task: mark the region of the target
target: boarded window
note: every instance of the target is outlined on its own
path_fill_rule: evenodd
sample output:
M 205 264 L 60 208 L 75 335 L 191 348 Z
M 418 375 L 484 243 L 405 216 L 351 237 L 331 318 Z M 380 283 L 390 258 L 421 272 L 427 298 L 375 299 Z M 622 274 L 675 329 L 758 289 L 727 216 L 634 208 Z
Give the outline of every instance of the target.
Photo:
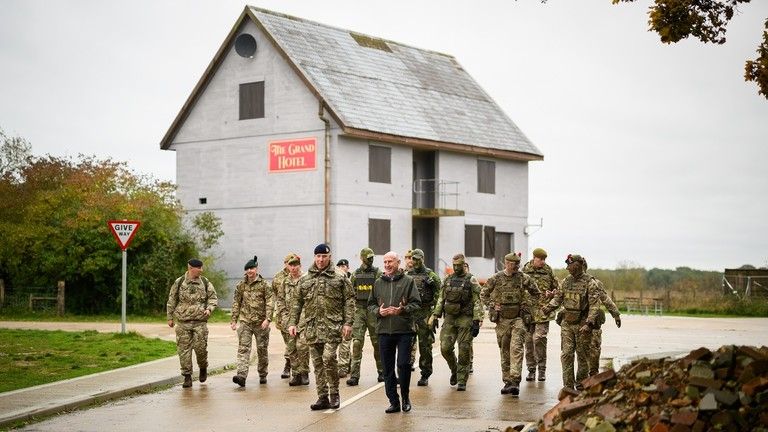
M 264 81 L 256 82 L 240 84 L 239 89 L 239 119 L 242 120 L 249 119 L 264 118 L 265 114 L 264 105 Z
M 513 250 L 513 233 L 509 233 L 495 232 L 495 270 L 499 271 L 504 269 L 504 257 Z
M 477 160 L 478 193 L 484 193 L 495 194 L 495 161 Z
M 387 183 L 391 183 L 391 148 L 381 146 L 369 145 L 369 182 Z
M 375 254 L 382 255 L 390 251 L 390 220 L 386 219 L 368 219 L 368 244 Z
M 491 226 L 484 226 L 483 233 L 484 252 L 483 254 L 484 258 L 495 258 L 495 227 Z
M 483 257 L 483 229 L 482 225 L 465 225 L 465 256 L 470 257 Z

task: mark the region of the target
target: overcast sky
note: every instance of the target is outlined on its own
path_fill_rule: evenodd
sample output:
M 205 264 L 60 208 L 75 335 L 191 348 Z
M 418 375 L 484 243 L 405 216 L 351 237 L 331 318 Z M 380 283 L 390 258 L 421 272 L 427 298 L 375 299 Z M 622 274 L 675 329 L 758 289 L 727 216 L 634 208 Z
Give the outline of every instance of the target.
M 530 228 L 529 248 L 547 248 L 552 266 L 561 267 L 564 255 L 571 252 L 585 254 L 591 266 L 612 268 L 627 262 L 647 267 L 673 268 L 680 266 L 716 270 L 748 264 L 768 266 L 768 101 L 757 93 L 756 85 L 743 82 L 744 60 L 754 58 L 768 11 L 766 0 L 743 6 L 730 25 L 725 46 L 705 45 L 693 40 L 665 47 L 647 28 L 647 10 L 651 0 L 639 0 L 634 4 L 612 5 L 610 0 L 488 1 L 339 1 L 329 0 L 253 1 L 248 4 L 453 55 L 545 155 L 544 161 L 530 163 L 529 223 L 544 225 Z M 34 154 L 75 155 L 81 153 L 127 161 L 134 171 L 175 181 L 175 153 L 159 150 L 159 142 L 246 4 L 238 1 L 68 1 L 0 0 L 0 128 L 31 141 Z

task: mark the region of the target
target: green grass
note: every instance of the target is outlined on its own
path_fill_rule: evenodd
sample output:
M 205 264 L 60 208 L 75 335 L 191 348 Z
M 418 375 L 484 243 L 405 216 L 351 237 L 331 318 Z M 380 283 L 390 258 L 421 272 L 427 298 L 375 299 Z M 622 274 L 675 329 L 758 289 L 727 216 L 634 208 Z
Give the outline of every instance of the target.
M 74 332 L 54 331 L 0 329 L 0 374 L 3 378 L 0 382 L 0 392 L 8 391 L 76 377 L 128 366 L 161 358 L 176 355 L 176 346 L 174 342 L 146 338 L 134 332 L 124 334 L 116 333 L 99 333 L 95 331 Z
M 37 311 L 2 309 L 0 311 L 0 321 L 42 321 L 65 322 L 121 322 L 121 314 L 106 314 L 90 315 L 68 314 L 58 317 L 54 311 Z M 166 323 L 166 318 L 165 314 L 150 315 L 132 315 L 128 314 L 126 319 L 128 323 Z M 216 309 L 213 313 L 209 321 L 215 323 L 226 323 L 230 322 L 231 314 L 227 311 Z

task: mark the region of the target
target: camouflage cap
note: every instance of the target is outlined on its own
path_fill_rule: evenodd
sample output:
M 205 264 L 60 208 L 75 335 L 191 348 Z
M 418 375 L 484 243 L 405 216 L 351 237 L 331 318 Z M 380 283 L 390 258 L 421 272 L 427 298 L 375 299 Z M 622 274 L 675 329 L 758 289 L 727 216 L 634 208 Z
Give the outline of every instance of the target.
M 462 254 L 457 254 L 453 256 L 453 264 L 459 264 L 463 265 L 465 262 L 465 256 Z
M 196 268 L 202 268 L 203 264 L 204 263 L 200 260 L 196 258 L 193 258 L 188 261 L 188 265 L 191 267 Z
M 300 257 L 293 253 L 289 253 L 284 259 L 284 263 L 287 264 L 300 264 Z
M 570 264 L 574 262 L 578 262 L 583 264 L 587 261 L 581 256 L 577 254 L 569 254 L 566 259 L 565 262 L 566 264 Z
M 245 263 L 244 268 L 244 270 L 247 270 L 251 268 L 255 268 L 258 267 L 258 257 L 254 255 L 253 259 L 251 259 Z
M 519 253 L 510 253 L 504 256 L 506 261 L 516 262 L 520 262 L 521 261 L 521 257 Z
M 412 258 L 418 260 L 423 260 L 424 258 L 424 252 L 420 249 L 416 248 L 418 249 L 413 249 L 411 253 L 412 253 Z
M 547 257 L 547 252 L 542 248 L 536 248 L 532 251 L 532 255 L 537 258 L 542 259 L 546 259 Z
M 404 257 L 409 258 L 413 257 L 412 256 L 413 250 L 410 249 L 405 253 Z
M 360 252 L 360 258 L 366 259 L 369 258 L 373 257 L 375 255 L 374 251 L 370 248 L 366 247 L 367 248 L 363 248 Z

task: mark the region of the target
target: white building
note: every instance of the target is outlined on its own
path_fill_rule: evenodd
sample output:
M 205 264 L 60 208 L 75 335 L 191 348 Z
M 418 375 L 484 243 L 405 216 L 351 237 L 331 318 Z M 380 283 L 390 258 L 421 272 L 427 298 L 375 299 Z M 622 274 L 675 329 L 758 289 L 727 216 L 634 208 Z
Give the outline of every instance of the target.
M 220 265 L 233 281 L 242 277 L 242 264 L 258 254 L 261 273 L 270 278 L 282 267 L 282 258 L 291 251 L 303 257 L 304 268 L 310 265 L 314 246 L 324 241 L 331 245 L 334 260 L 347 257 L 354 269 L 359 262 L 357 255 L 362 247 L 371 246 L 377 255 L 419 247 L 425 251 L 427 264 L 441 274 L 455 253 L 466 253 L 473 274 L 488 277 L 507 252 L 527 250 L 525 230 L 528 213 L 528 162 L 543 159 L 543 155 L 468 74 L 453 57 L 253 7 L 246 7 L 162 140 L 161 149 L 176 151 L 178 198 L 190 214 L 210 210 L 221 218 L 225 234 L 219 248 Z

